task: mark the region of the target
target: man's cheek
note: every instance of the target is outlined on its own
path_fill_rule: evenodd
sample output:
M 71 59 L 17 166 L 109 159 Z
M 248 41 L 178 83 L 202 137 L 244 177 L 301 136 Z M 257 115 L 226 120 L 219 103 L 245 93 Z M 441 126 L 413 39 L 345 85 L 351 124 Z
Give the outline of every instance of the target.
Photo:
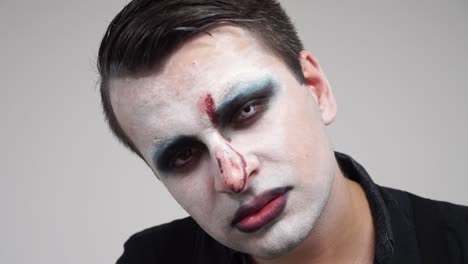
M 188 182 L 182 185 L 182 184 L 172 189 L 171 193 L 174 198 L 183 208 L 187 212 L 192 216 L 197 215 L 205 215 L 211 212 L 213 203 L 214 196 L 212 192 L 207 183 Z

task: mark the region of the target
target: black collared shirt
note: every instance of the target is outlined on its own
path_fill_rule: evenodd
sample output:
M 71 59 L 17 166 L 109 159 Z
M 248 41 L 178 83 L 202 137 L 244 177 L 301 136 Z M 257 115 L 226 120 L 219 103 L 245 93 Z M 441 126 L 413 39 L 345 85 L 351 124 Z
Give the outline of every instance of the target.
M 338 164 L 346 177 L 360 184 L 364 190 L 370 206 L 374 222 L 376 238 L 374 263 L 379 264 L 433 264 L 468 263 L 468 207 L 422 198 L 406 192 L 379 186 L 374 183 L 363 167 L 346 154 L 336 153 Z M 226 247 L 216 241 L 200 228 L 192 218 L 188 217 L 173 222 L 147 229 L 135 234 L 125 243 L 123 255 L 118 259 L 117 264 L 183 263 L 220 264 L 248 263 L 249 256 Z

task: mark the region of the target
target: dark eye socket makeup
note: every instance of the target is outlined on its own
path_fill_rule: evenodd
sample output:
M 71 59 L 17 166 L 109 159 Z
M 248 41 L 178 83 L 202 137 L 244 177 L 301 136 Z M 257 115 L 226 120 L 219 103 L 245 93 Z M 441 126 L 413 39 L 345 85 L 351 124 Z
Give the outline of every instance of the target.
M 278 86 L 276 81 L 272 77 L 268 76 L 259 80 L 251 82 L 244 82 L 236 86 L 224 97 L 215 111 L 217 120 L 219 120 L 219 125 L 222 127 L 227 127 L 231 125 L 236 121 L 239 114 L 244 108 L 250 105 L 255 106 L 255 102 L 258 105 L 265 105 L 269 99 L 271 99 L 274 95 Z
M 276 81 L 272 78 L 268 76 L 252 82 L 242 82 L 230 89 L 226 96 L 222 99 L 215 111 L 216 118 L 218 122 L 216 125 L 220 128 L 225 128 L 230 127 L 236 129 L 245 127 L 251 124 L 257 120 L 267 108 L 269 100 L 274 96 L 278 86 Z M 156 144 L 153 156 L 153 162 L 159 171 L 169 173 L 176 172 L 183 172 L 188 168 L 192 168 L 206 151 L 206 147 L 197 136 L 187 135 L 179 135 L 161 141 Z
M 161 143 L 154 154 L 153 162 L 161 172 L 169 172 L 174 170 L 178 167 L 176 163 L 178 159 L 184 159 L 188 160 L 185 165 L 195 162 L 197 158 L 205 148 L 202 142 L 198 138 L 191 136 L 187 136 L 183 135 L 168 140 L 163 143 Z M 193 156 L 191 157 L 187 157 L 187 153 Z

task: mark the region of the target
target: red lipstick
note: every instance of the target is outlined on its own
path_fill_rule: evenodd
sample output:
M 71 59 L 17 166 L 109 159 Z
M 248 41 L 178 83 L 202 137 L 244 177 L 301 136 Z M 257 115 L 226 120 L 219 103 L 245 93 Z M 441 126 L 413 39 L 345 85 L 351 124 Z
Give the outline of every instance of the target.
M 244 204 L 237 210 L 231 223 L 232 226 L 245 233 L 252 233 L 257 231 L 279 217 L 284 210 L 287 202 L 287 192 L 293 188 L 291 187 L 284 187 L 282 188 L 277 188 L 262 194 Z

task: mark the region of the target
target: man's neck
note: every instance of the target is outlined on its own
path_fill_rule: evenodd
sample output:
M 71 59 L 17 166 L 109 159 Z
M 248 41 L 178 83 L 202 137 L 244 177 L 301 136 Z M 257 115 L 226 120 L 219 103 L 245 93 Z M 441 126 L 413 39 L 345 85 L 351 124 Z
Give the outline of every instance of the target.
M 373 220 L 368 202 L 365 193 L 359 184 L 345 178 L 340 170 L 337 169 L 331 193 L 330 198 L 319 219 L 305 241 L 296 248 L 287 254 L 278 258 L 269 260 L 253 258 L 253 262 L 259 264 L 306 263 L 373 263 L 375 244 L 375 236 Z

